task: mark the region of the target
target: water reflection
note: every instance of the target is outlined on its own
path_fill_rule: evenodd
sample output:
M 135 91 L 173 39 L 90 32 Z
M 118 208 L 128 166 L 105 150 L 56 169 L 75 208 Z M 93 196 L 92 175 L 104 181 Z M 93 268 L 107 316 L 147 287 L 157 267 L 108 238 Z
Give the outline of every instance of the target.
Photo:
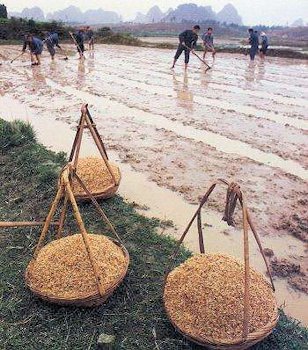
M 186 71 L 184 74 L 182 83 L 179 79 L 177 79 L 175 72 L 173 72 L 173 83 L 174 91 L 176 92 L 177 96 L 177 105 L 182 108 L 192 111 L 193 109 L 194 103 L 194 97 L 192 91 L 190 90 L 188 73 Z
M 84 85 L 85 81 L 85 72 L 86 72 L 84 60 L 79 60 L 78 68 L 77 73 L 77 78 L 76 82 L 78 87 L 80 87 Z
M 95 62 L 94 57 L 95 59 L 94 51 L 90 51 L 88 55 L 87 66 L 89 70 L 89 73 L 95 70 Z
M 266 71 L 266 62 L 263 60 L 259 62 L 258 69 L 257 80 L 260 81 L 264 79 Z
M 257 63 L 254 61 L 250 61 L 245 70 L 245 75 L 244 75 L 247 86 L 251 85 L 255 80 L 256 76 L 256 71 Z
M 266 71 L 266 63 L 264 60 L 260 61 L 249 62 L 249 63 L 246 68 L 245 73 L 245 77 L 246 85 L 247 87 L 252 85 L 257 82 L 258 83 L 264 79 Z
M 46 86 L 47 86 L 47 81 L 46 83 L 45 75 L 42 73 L 41 66 L 35 66 L 31 68 L 32 74 L 32 89 L 34 90 L 38 90 Z

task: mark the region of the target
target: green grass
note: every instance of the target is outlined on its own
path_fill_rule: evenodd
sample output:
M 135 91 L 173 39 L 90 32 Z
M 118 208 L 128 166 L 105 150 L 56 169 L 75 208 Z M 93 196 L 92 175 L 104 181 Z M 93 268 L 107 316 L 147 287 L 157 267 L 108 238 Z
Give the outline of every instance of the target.
M 0 275 L 0 350 L 80 350 L 95 349 L 98 336 L 103 333 L 116 335 L 116 349 L 134 350 L 139 349 L 181 350 L 202 349 L 185 340 L 174 331 L 165 314 L 162 303 L 162 289 L 163 273 L 171 253 L 175 246 L 175 241 L 157 234 L 160 223 L 157 219 L 149 219 L 137 214 L 133 204 L 126 204 L 120 196 L 100 203 L 123 239 L 131 257 L 129 272 L 124 282 L 102 307 L 90 309 L 58 306 L 46 303 L 33 296 L 25 287 L 23 277 L 25 269 L 31 257 L 39 233 L 38 229 L 9 229 L 0 231 Z M 0 192 L 0 220 L 44 219 L 55 191 L 58 171 L 65 162 L 65 155 L 53 153 L 37 143 L 33 134 L 28 126 L 21 123 L 10 124 L 0 120 L 0 140 L 5 139 L 5 148 L 1 147 L 0 160 L 0 180 L 2 185 Z M 294 350 L 302 350 L 308 341 L 307 330 L 299 326 L 297 322 L 288 318 L 281 310 L 281 317 L 278 326 L 270 337 L 252 349 L 262 350 L 277 349 Z M 90 204 L 82 204 L 81 209 L 87 228 L 92 232 L 106 232 L 106 228 L 101 222 Z M 182 250 L 178 261 L 186 259 L 191 253 Z M 70 221 L 73 233 L 77 227 Z M 171 224 L 166 221 L 163 225 Z M 156 334 L 156 347 L 154 334 Z
M 142 46 L 142 41 L 134 37 L 129 34 L 123 33 L 111 33 L 110 35 L 103 37 L 97 37 L 96 40 L 97 43 L 108 44 L 122 45 L 135 46 Z

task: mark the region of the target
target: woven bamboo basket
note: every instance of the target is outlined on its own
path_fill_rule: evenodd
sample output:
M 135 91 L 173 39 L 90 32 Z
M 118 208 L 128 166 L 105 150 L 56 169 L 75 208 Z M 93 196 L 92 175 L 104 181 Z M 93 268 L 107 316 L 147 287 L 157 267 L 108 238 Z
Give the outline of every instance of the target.
M 209 349 L 218 350 L 245 350 L 249 348 L 263 340 L 271 334 L 276 325 L 278 321 L 278 315 L 272 318 L 274 319 L 264 327 L 256 332 L 250 333 L 244 342 L 242 339 L 235 340 L 233 343 L 227 341 L 219 343 L 221 344 L 214 343 L 209 339 L 193 338 L 189 336 L 178 328 L 176 324 L 172 322 L 172 320 L 168 314 L 167 314 L 171 323 L 175 329 L 187 339 L 192 342 Z
M 33 293 L 43 299 L 55 303 L 69 305 L 86 306 L 90 307 L 102 304 L 114 291 L 121 283 L 125 277 L 128 269 L 129 261 L 129 254 L 122 243 L 121 239 L 110 221 L 97 201 L 77 174 L 75 174 L 73 165 L 70 163 L 62 169 L 59 179 L 59 184 L 56 195 L 52 203 L 40 235 L 33 257 L 26 270 L 25 277 L 26 284 Z M 86 229 L 79 210 L 71 185 L 71 181 L 73 174 L 81 186 L 89 196 L 95 208 L 116 239 L 104 236 L 102 241 L 109 242 L 100 246 L 100 242 L 94 242 L 91 245 L 91 240 L 97 240 L 99 235 L 89 235 Z M 55 250 L 49 250 L 48 255 L 44 262 L 44 256 L 39 260 L 48 231 L 58 208 L 63 199 L 63 204 L 61 212 L 55 241 L 48 243 L 45 247 L 47 251 L 48 244 L 54 244 L 50 248 Z M 102 249 L 111 249 L 115 244 L 117 247 L 116 251 L 123 253 L 123 259 L 121 259 L 121 271 L 115 271 L 119 266 L 119 262 L 113 254 L 113 258 L 108 262 L 109 266 L 113 268 L 105 281 L 103 277 L 103 267 L 106 262 L 97 258 L 101 253 L 110 252 Z M 63 237 L 63 230 L 69 203 L 71 205 L 73 214 L 79 229 L 79 235 Z M 75 283 L 80 285 L 80 276 L 88 276 L 93 273 L 95 280 L 85 281 L 81 290 L 76 287 L 76 294 L 74 291 Z M 81 273 L 72 279 L 67 278 L 68 271 L 76 272 L 72 266 L 76 267 Z M 50 265 L 55 261 L 57 264 L 51 274 L 47 275 L 50 270 Z M 56 284 L 67 287 L 66 291 L 59 290 Z M 56 288 L 49 287 L 47 283 L 55 281 Z M 55 279 L 57 275 L 64 278 L 59 282 Z M 85 258 L 89 261 L 90 265 L 84 265 Z M 57 273 L 60 270 L 65 272 L 61 275 Z M 67 261 L 66 257 L 74 257 Z M 92 286 L 94 281 L 96 289 Z M 68 240 L 65 242 L 60 240 Z M 73 247 L 69 246 L 73 243 Z M 82 289 L 86 289 L 83 293 Z
M 264 279 L 265 283 L 275 291 L 268 263 L 265 256 L 258 236 L 247 209 L 244 197 L 238 185 L 234 183 L 229 184 L 227 181 L 220 179 L 213 183 L 201 201 L 199 207 L 188 225 L 179 241 L 176 249 L 172 257 L 165 276 L 165 281 L 163 293 L 163 300 L 166 313 L 171 323 L 175 329 L 187 339 L 199 345 L 210 349 L 229 350 L 242 350 L 247 349 L 264 339 L 271 334 L 278 321 L 279 317 L 277 305 L 275 299 L 271 305 L 272 314 L 267 318 L 268 322 L 249 333 L 250 309 L 249 289 L 254 287 L 250 283 L 251 275 L 250 277 L 249 256 L 248 233 L 248 227 L 250 227 L 254 235 L 267 268 L 271 283 Z M 244 242 L 244 281 L 243 285 L 244 289 L 243 303 L 244 309 L 244 314 L 242 322 L 242 327 L 241 336 L 231 339 L 224 339 L 213 334 L 212 337 L 194 335 L 189 333 L 186 329 L 188 320 L 184 320 L 181 327 L 178 323 L 172 316 L 168 310 L 167 305 L 170 300 L 166 300 L 166 287 L 167 281 L 176 257 L 179 251 L 180 246 L 196 218 L 197 221 L 199 240 L 199 244 L 201 256 L 205 256 L 203 236 L 201 220 L 201 209 L 207 201 L 217 184 L 222 184 L 228 186 L 224 219 L 230 225 L 234 225 L 233 216 L 237 201 L 238 199 L 242 208 L 243 220 Z M 190 298 L 186 293 L 185 297 Z M 226 287 L 222 285 L 224 291 Z
M 119 187 L 121 179 L 121 174 L 118 166 L 114 164 L 110 163 L 105 146 L 88 109 L 88 105 L 86 104 L 81 107 L 81 115 L 72 147 L 69 158 L 69 163 L 73 165 L 74 172 L 72 176 L 73 191 L 76 199 L 80 201 L 88 201 L 91 199 L 88 193 L 78 186 L 80 188 L 75 189 L 74 182 L 76 185 L 75 173 L 77 172 L 91 194 L 93 196 L 97 199 L 106 199 L 115 195 Z M 79 158 L 82 142 L 82 140 L 85 129 L 88 129 L 99 153 L 100 157 Z M 81 165 L 86 164 L 86 167 Z
M 101 295 L 98 290 L 93 293 L 86 293 L 77 297 L 67 297 L 65 298 L 60 296 L 45 292 L 39 289 L 34 287 L 31 278 L 31 274 L 36 262 L 35 258 L 31 260 L 26 270 L 25 275 L 25 281 L 27 286 L 35 295 L 44 300 L 49 302 L 54 303 L 61 305 L 71 305 L 85 307 L 89 307 L 98 306 L 104 303 L 113 293 L 117 289 L 124 279 L 127 273 L 128 268 L 130 259 L 129 254 L 127 250 L 121 243 L 116 240 L 112 238 L 108 237 L 108 239 L 122 249 L 123 255 L 125 259 L 125 267 L 121 272 L 119 276 L 109 287 L 105 289 L 105 293 Z
M 86 180 L 85 175 L 84 177 L 81 170 L 79 175 L 93 196 L 97 199 L 106 199 L 110 198 L 115 195 L 118 190 L 120 183 L 121 179 L 121 175 L 119 167 L 114 164 L 109 162 L 109 165 L 112 172 L 116 181 L 114 181 L 108 171 L 100 175 L 108 177 L 107 181 L 103 181 L 104 179 L 100 178 L 97 166 L 98 162 L 103 167 L 105 162 L 100 158 L 96 158 L 93 157 L 89 158 L 79 158 L 77 165 L 77 174 L 78 172 L 78 164 L 85 162 L 89 165 L 86 171 L 91 174 L 91 180 L 89 181 Z M 81 189 L 77 190 L 73 182 L 73 190 L 75 198 L 80 201 L 89 201 L 91 197 Z M 98 187 L 95 183 L 99 184 Z

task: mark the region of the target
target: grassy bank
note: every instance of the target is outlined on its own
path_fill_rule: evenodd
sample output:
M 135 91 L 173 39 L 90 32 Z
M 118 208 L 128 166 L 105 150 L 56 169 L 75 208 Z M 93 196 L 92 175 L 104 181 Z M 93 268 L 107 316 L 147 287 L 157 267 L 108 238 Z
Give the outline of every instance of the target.
M 0 248 L 2 253 L 0 259 L 0 346 L 1 350 L 78 350 L 95 349 L 99 333 L 115 334 L 117 341 L 115 349 L 135 350 L 140 349 L 178 350 L 201 349 L 185 340 L 173 330 L 165 315 L 161 298 L 163 273 L 170 255 L 175 245 L 174 241 L 158 234 L 162 225 L 157 219 L 148 219 L 136 213 L 133 205 L 125 203 L 121 197 L 117 196 L 101 204 L 123 239 L 131 257 L 129 273 L 125 281 L 105 305 L 92 309 L 86 309 L 70 307 L 60 307 L 46 303 L 36 298 L 26 289 L 23 279 L 23 273 L 31 257 L 39 233 L 38 229 L 9 229 L 0 231 Z M 55 189 L 58 171 L 65 162 L 65 154 L 55 154 L 37 143 L 32 128 L 22 123 L 8 123 L 0 120 L 0 180 L 2 185 L 0 191 L 0 220 L 44 219 Z M 301 350 L 308 340 L 308 331 L 282 313 L 278 327 L 269 338 L 253 348 L 260 350 L 278 349 L 293 350 Z M 107 232 L 90 204 L 82 204 L 81 209 L 86 225 L 91 232 Z M 179 260 L 183 260 L 189 256 L 189 252 L 182 251 Z

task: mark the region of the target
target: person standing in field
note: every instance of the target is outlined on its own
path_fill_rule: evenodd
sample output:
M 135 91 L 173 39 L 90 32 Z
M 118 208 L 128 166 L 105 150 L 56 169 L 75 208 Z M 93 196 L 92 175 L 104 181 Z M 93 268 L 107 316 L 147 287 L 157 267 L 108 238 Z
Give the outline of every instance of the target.
M 259 48 L 259 39 L 257 33 L 251 28 L 248 30 L 249 34 L 249 43 L 251 47 L 249 52 L 251 61 L 254 61 L 255 57 L 258 52 Z
M 261 58 L 265 58 L 268 48 L 269 45 L 269 41 L 267 36 L 263 31 L 260 36 L 261 38 L 261 43 L 260 56 Z
M 89 50 L 94 50 L 94 33 L 92 29 L 88 26 L 86 31 L 88 42 Z
M 74 37 L 76 41 L 77 45 L 77 50 L 79 54 L 80 58 L 80 59 L 84 58 L 84 54 L 83 54 L 85 50 L 84 43 L 85 36 L 84 33 L 84 29 L 80 28 L 77 32 L 74 33 Z
M 205 32 L 202 36 L 202 38 L 204 49 L 203 59 L 205 59 L 206 54 L 208 51 L 213 53 L 212 54 L 213 58 L 215 57 L 216 51 L 214 47 L 214 41 L 213 32 L 213 28 L 211 27 L 209 27 L 206 34 Z
M 173 64 L 171 68 L 173 69 L 178 59 L 184 51 L 185 57 L 185 70 L 187 69 L 190 57 L 190 52 L 192 51 L 193 52 L 196 46 L 196 45 L 198 38 L 198 34 L 200 30 L 200 26 L 199 25 L 195 25 L 192 29 L 193 30 L 187 30 L 183 32 L 179 35 L 179 43 L 178 48 L 174 57 L 174 59 Z
M 51 56 L 51 59 L 54 60 L 55 52 L 55 46 L 62 50 L 62 49 L 59 44 L 59 38 L 58 33 L 54 32 L 47 32 L 47 35 L 44 41 Z
M 27 51 L 26 50 L 28 46 L 30 50 L 31 59 L 31 63 L 33 66 L 36 65 L 40 65 L 41 63 L 41 59 L 40 59 L 43 49 L 43 41 L 36 37 L 31 34 L 29 34 L 25 36 L 24 44 L 23 45 L 22 52 L 23 52 Z

